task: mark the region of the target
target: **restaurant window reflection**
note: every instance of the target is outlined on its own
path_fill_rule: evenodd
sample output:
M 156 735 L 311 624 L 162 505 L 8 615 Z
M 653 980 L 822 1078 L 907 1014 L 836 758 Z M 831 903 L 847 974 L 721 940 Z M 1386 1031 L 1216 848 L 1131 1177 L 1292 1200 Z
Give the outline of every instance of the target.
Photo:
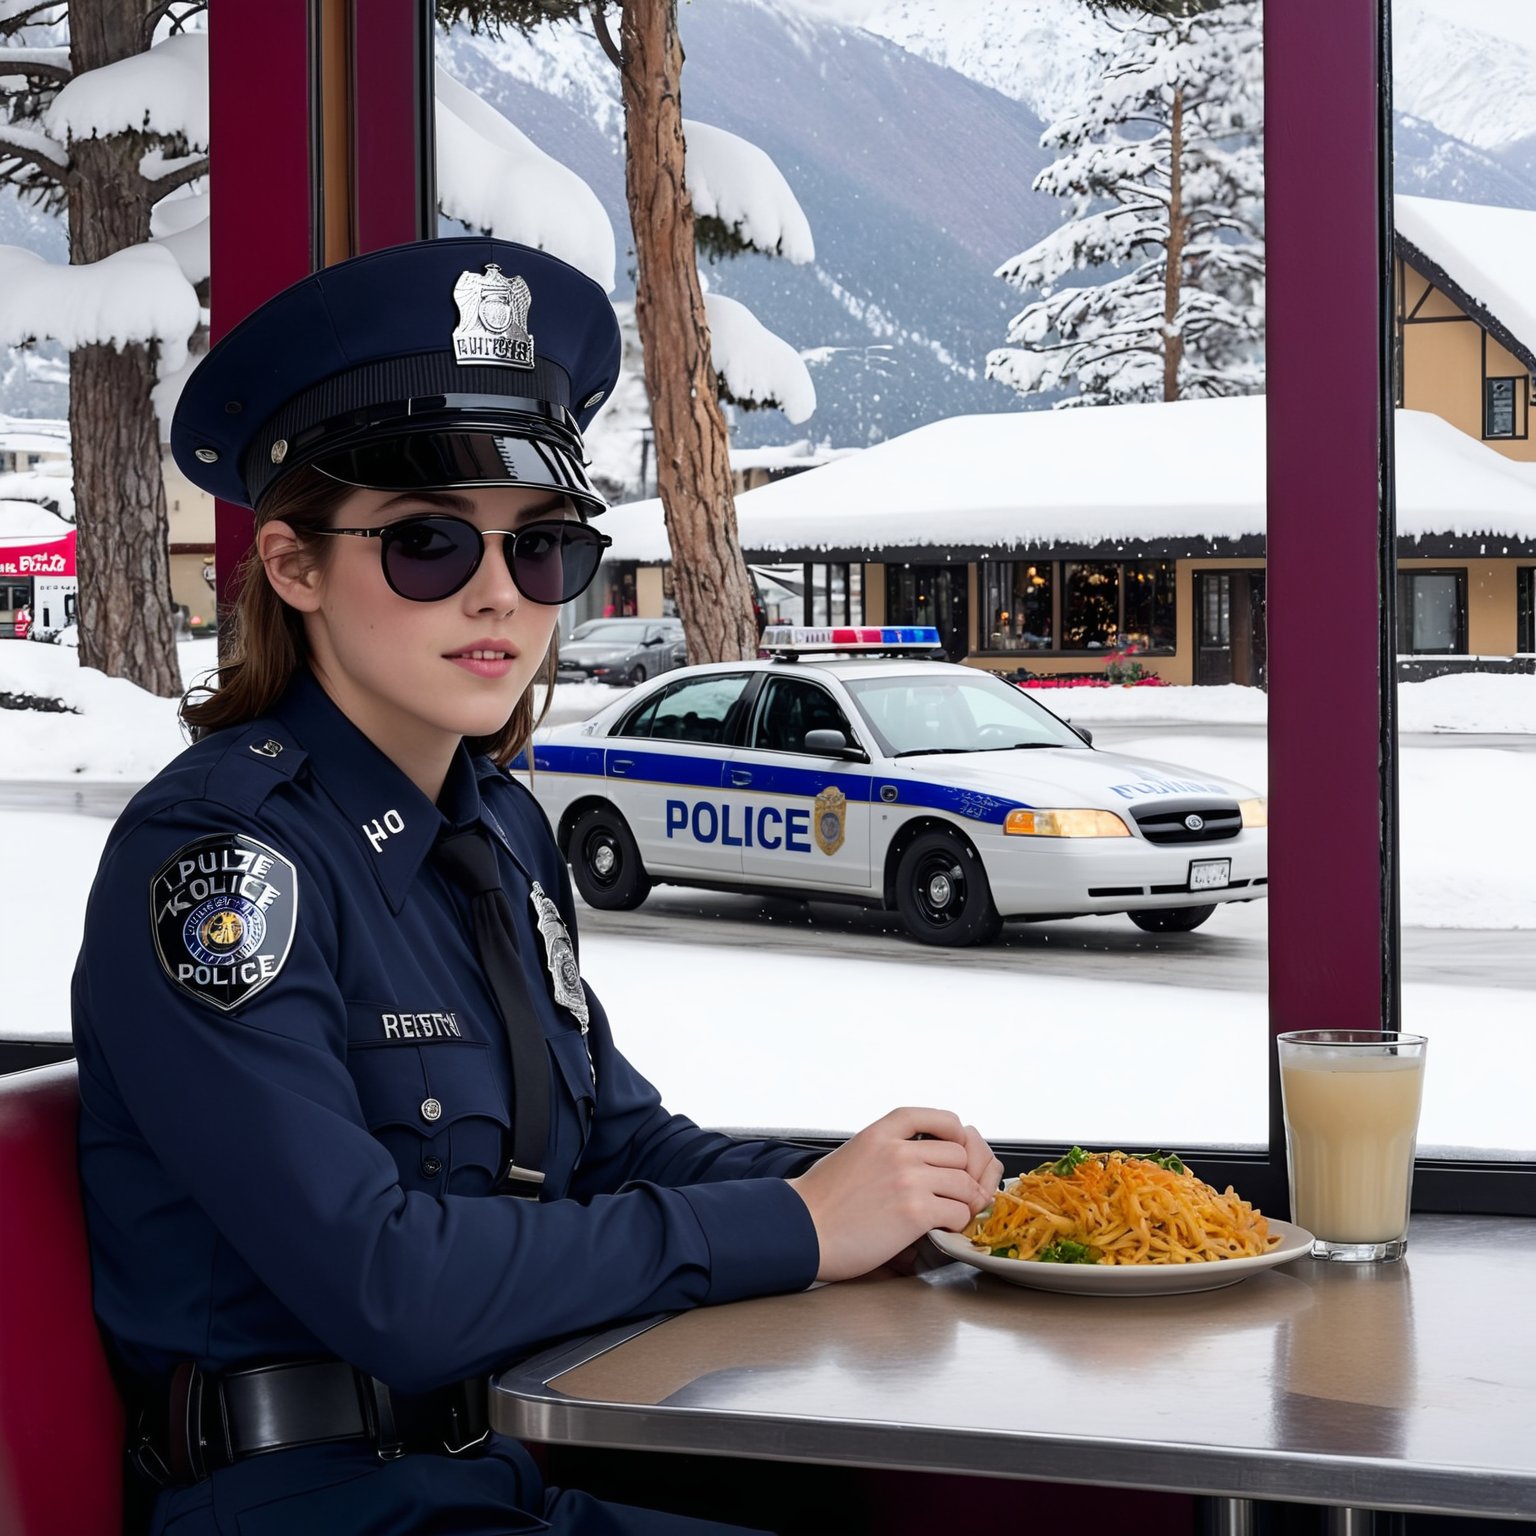
M 1126 564 L 1123 568 L 1124 617 L 1121 629 L 1122 641 L 1149 652 L 1171 652 L 1175 649 L 1176 623 L 1175 571 L 1172 561 L 1145 561 Z

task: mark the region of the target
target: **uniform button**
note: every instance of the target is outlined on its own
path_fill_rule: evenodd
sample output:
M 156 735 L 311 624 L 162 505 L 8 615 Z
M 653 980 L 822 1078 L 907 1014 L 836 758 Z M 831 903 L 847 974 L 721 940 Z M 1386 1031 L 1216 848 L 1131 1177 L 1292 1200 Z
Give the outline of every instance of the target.
M 430 1097 L 423 1101 L 420 1107 L 420 1112 L 424 1120 L 428 1122 L 436 1122 L 442 1116 L 442 1106 L 437 1099 Z
M 429 1156 L 422 1161 L 422 1172 L 429 1177 L 434 1177 L 442 1171 L 443 1164 L 439 1158 Z

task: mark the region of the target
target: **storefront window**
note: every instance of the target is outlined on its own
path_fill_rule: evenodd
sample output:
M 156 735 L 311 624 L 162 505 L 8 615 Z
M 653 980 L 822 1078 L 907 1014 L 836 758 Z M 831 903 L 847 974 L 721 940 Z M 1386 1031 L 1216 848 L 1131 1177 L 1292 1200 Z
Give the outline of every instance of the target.
M 1518 571 L 1518 616 L 1517 651 L 1527 655 L 1536 653 L 1536 568 L 1526 567 Z
M 858 624 L 862 622 L 862 565 L 845 563 L 828 563 L 805 565 L 805 622 L 814 626 Z
M 1521 381 L 1511 377 L 1489 378 L 1485 382 L 1485 413 L 1484 438 L 1511 438 L 1517 435 L 1516 422 L 1516 400 L 1517 386 Z
M 1399 572 L 1398 583 L 1398 652 L 1403 655 L 1432 654 L 1462 654 L 1466 653 L 1464 572 Z
M 1176 633 L 1175 570 L 1173 561 L 1145 561 L 1126 564 L 1123 569 L 1124 615 L 1122 640 L 1148 652 L 1171 652 L 1175 649 Z
M 602 578 L 604 582 L 602 617 L 629 617 L 637 615 L 636 584 L 636 562 L 625 561 L 603 566 Z
M 1048 650 L 1053 646 L 1053 562 L 1000 561 L 982 564 L 984 619 L 987 626 L 982 648 L 995 651 Z
M 1064 562 L 1063 570 L 1062 648 L 1068 650 L 1115 648 L 1120 642 L 1119 614 L 1120 570 L 1119 564 L 1107 562 Z

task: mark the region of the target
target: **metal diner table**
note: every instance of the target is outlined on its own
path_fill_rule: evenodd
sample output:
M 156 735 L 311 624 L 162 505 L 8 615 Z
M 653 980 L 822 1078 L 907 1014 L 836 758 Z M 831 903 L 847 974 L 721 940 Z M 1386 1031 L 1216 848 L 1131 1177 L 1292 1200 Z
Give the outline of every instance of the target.
M 1227 1509 L 1217 1523 L 1243 1528 L 1242 1500 L 1276 1499 L 1336 1507 L 1536 1518 L 1536 1326 L 1529 1308 L 1536 1262 L 1536 1220 L 1415 1216 L 1404 1262 L 1355 1266 L 1302 1259 L 1214 1292 L 1143 1298 L 1080 1297 L 1025 1290 L 952 1262 L 907 1277 L 881 1276 L 654 1319 L 572 1341 L 511 1367 L 492 1382 L 491 1413 L 494 1428 L 523 1440 L 1111 1485 L 1213 1496 Z

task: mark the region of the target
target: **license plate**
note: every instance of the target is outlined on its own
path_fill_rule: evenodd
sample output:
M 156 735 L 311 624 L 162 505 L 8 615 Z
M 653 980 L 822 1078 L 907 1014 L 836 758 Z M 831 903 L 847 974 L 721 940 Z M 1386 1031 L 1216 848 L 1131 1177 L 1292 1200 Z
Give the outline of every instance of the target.
M 1189 889 L 1193 891 L 1218 889 L 1227 887 L 1230 882 L 1231 859 L 1192 861 L 1189 870 Z

